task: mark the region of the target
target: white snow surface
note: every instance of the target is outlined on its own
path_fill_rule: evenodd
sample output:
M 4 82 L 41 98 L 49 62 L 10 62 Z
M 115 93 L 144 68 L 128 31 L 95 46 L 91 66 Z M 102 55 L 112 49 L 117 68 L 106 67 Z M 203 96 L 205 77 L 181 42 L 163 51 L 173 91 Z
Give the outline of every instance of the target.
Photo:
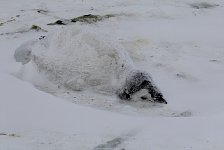
M 19 2 L 11 0 L 0 0 L 0 7 L 0 92 L 0 150 L 22 150 L 26 149 L 41 150 L 87 150 L 91 149 L 140 150 L 223 150 L 224 104 L 223 98 L 224 82 L 224 22 L 223 18 L 224 10 L 224 2 L 220 0 L 184 0 L 180 1 L 172 0 L 141 0 L 137 1 L 131 0 L 110 1 L 102 0 L 68 0 L 64 1 L 58 0 L 20 0 Z M 120 64 L 124 61 L 127 66 L 133 67 L 150 73 L 155 83 L 160 89 L 167 101 L 168 105 L 158 105 L 142 102 L 125 102 L 118 100 L 116 96 L 97 93 L 90 90 L 74 92 L 55 86 L 64 81 L 58 78 L 50 78 L 56 82 L 51 82 L 44 74 L 40 73 L 32 61 L 24 65 L 15 61 L 14 56 L 15 50 L 24 46 L 27 48 L 27 41 L 32 43 L 30 47 L 36 53 L 46 54 L 48 62 L 42 62 L 49 64 L 56 62 L 60 64 L 58 70 L 67 71 L 62 68 L 67 57 L 70 61 L 71 48 L 80 53 L 75 56 L 80 60 L 73 60 L 82 63 L 78 69 L 85 69 L 91 61 L 99 68 L 94 71 L 96 76 L 104 81 L 114 81 L 110 78 L 117 65 L 112 65 L 112 72 L 99 72 L 102 66 L 107 66 L 99 62 L 110 62 L 103 57 L 95 62 L 96 53 L 85 53 L 84 51 L 92 52 L 93 47 L 104 51 L 107 55 L 114 51 L 122 58 Z M 59 19 L 69 19 L 90 13 L 100 15 L 113 14 L 117 16 L 92 24 L 74 23 L 64 26 L 48 26 L 46 25 Z M 199 5 L 202 1 L 215 7 L 194 9 L 191 4 Z M 37 25 L 49 32 L 29 30 L 32 25 Z M 52 51 L 56 51 L 63 54 L 63 58 L 57 58 Z M 40 41 L 39 36 L 47 36 Z M 64 79 L 72 77 L 68 73 Z M 38 14 L 37 10 L 45 10 Z

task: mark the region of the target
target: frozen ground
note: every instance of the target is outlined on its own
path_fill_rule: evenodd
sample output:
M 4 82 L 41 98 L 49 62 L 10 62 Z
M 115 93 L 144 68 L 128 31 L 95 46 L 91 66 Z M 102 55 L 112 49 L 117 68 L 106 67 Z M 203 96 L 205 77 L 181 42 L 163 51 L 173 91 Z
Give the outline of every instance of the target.
M 0 7 L 0 84 L 0 150 L 22 150 L 26 149 L 43 150 L 67 150 L 74 149 L 81 150 L 98 149 L 154 150 L 188 150 L 192 149 L 199 150 L 220 150 L 224 149 L 223 139 L 224 111 L 223 91 L 224 87 L 224 27 L 223 15 L 224 11 L 224 4 L 223 0 L 205 1 L 186 0 L 182 1 L 170 0 L 165 1 L 159 0 L 142 0 L 138 1 L 130 0 L 115 1 L 97 0 L 69 0 L 65 1 L 23 0 L 16 2 L 12 0 L 0 0 Z M 117 43 L 121 44 L 128 53 L 138 68 L 150 72 L 156 83 L 160 88 L 168 102 L 168 105 L 153 105 L 142 103 L 128 103 L 120 102 L 116 97 L 88 92 L 73 93 L 51 86 L 37 74 L 32 66 L 25 67 L 14 61 L 14 50 L 28 40 L 34 40 L 56 31 L 62 31 L 81 27 L 86 26 L 93 29 L 94 33 L 105 33 Z M 65 26 L 48 26 L 47 24 L 60 19 L 69 19 L 90 13 L 102 15 L 109 14 L 117 14 L 116 16 L 93 24 L 85 25 L 81 23 L 70 23 Z M 36 31 L 31 29 L 32 25 L 39 25 L 43 30 Z M 25 80 L 18 79 L 18 73 L 20 78 Z

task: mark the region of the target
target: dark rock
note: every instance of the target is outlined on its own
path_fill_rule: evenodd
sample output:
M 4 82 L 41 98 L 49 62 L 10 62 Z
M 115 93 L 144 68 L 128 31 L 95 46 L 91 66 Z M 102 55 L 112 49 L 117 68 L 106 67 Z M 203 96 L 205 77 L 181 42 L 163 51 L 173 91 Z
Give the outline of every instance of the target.
M 48 13 L 48 11 L 40 9 L 37 9 L 37 12 L 42 14 L 47 13 Z
M 46 36 L 40 36 L 39 39 L 40 40 L 44 39 Z
M 66 23 L 61 20 L 57 20 L 56 22 L 47 24 L 48 25 L 66 25 Z
M 95 15 L 89 14 L 88 15 L 84 15 L 76 18 L 71 19 L 71 22 L 82 22 L 89 23 L 89 24 L 103 20 L 103 17 L 99 15 Z
M 41 26 L 36 25 L 32 25 L 30 29 L 30 30 L 34 30 L 38 32 L 39 31 L 48 32 L 40 27 Z
M 36 25 L 32 25 L 30 29 L 33 30 L 38 31 L 42 29 L 42 28 Z

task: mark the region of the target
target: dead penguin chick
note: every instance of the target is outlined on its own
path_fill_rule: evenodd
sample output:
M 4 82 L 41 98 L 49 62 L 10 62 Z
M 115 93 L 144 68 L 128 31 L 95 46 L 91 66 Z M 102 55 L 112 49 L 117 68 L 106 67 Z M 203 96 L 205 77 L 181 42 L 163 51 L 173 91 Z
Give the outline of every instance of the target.
M 167 103 L 158 89 L 153 82 L 149 74 L 141 71 L 136 71 L 134 64 L 126 51 L 105 33 L 97 32 L 90 27 L 82 27 L 78 28 L 70 28 L 53 33 L 42 39 L 28 42 L 19 47 L 15 52 L 15 58 L 17 62 L 21 62 L 24 64 L 23 71 L 30 73 L 31 71 L 31 75 L 25 75 L 23 78 L 29 77 L 28 81 L 32 80 L 36 83 L 37 80 L 33 74 L 37 73 L 59 87 L 64 88 L 67 90 L 76 91 L 90 90 L 96 92 L 104 94 L 117 94 L 120 99 L 129 100 L 134 96 L 139 95 L 142 100 L 148 100 L 161 103 Z M 32 73 L 34 69 L 36 73 Z M 32 69 L 28 70 L 25 69 Z

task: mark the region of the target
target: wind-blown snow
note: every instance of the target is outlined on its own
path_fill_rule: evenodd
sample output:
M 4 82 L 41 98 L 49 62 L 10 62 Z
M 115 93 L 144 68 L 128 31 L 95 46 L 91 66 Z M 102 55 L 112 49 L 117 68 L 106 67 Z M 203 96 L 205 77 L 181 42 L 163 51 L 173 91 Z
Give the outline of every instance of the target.
M 137 1 L 127 0 L 117 1 L 95 0 L 91 1 L 87 0 L 47 1 L 22 0 L 18 2 L 2 0 L 0 4 L 0 43 L 1 47 L 0 56 L 0 84 L 0 150 L 10 149 L 14 150 L 31 149 L 61 150 L 76 149 L 120 149 L 135 150 L 139 149 L 146 150 L 150 149 L 167 150 L 193 149 L 202 150 L 220 150 L 224 149 L 223 139 L 224 113 L 223 91 L 224 87 L 224 42 L 224 22 L 222 18 L 224 11 L 224 3 L 220 0 L 209 1 L 195 0 L 182 1 L 170 0 L 166 1 L 154 0 L 143 0 Z M 143 103 L 131 103 L 119 101 L 114 96 L 93 93 L 89 91 L 69 93 L 56 87 L 47 80 L 44 75 L 39 74 L 33 63 L 22 65 L 14 60 L 14 51 L 24 43 L 31 40 L 37 40 L 44 43 L 45 39 L 51 41 L 49 50 L 55 46 L 59 47 L 60 43 L 56 36 L 50 37 L 50 35 L 56 35 L 65 31 L 69 33 L 59 36 L 65 36 L 63 43 L 69 42 L 65 46 L 61 46 L 65 51 L 72 48 L 73 39 L 69 39 L 73 33 L 79 35 L 76 40 L 85 39 L 90 44 L 105 41 L 112 41 L 110 46 L 113 50 L 115 45 L 120 45 L 124 51 L 128 53 L 137 69 L 144 70 L 150 73 L 167 100 L 169 105 L 161 106 L 154 106 Z M 109 14 L 119 14 L 119 16 L 90 25 L 76 24 L 70 24 L 66 26 L 49 26 L 45 25 L 60 19 L 67 19 L 84 15 L 89 13 L 102 15 Z M 48 31 L 48 33 L 29 30 L 33 23 Z M 205 2 L 215 7 L 209 8 L 191 7 L 201 3 Z M 46 36 L 48 34 L 50 38 L 39 40 L 39 36 Z M 25 82 L 17 78 L 19 76 L 30 82 Z M 75 33 L 80 27 L 83 34 Z M 100 33 L 99 40 L 95 38 L 96 33 Z M 38 14 L 39 9 L 47 11 Z M 42 50 L 47 50 L 38 44 L 36 48 L 40 46 Z M 43 85 L 49 89 L 36 86 Z M 85 107 L 89 105 L 98 107 Z M 85 45 L 79 47 L 85 49 Z M 93 29 L 83 31 L 82 29 Z

